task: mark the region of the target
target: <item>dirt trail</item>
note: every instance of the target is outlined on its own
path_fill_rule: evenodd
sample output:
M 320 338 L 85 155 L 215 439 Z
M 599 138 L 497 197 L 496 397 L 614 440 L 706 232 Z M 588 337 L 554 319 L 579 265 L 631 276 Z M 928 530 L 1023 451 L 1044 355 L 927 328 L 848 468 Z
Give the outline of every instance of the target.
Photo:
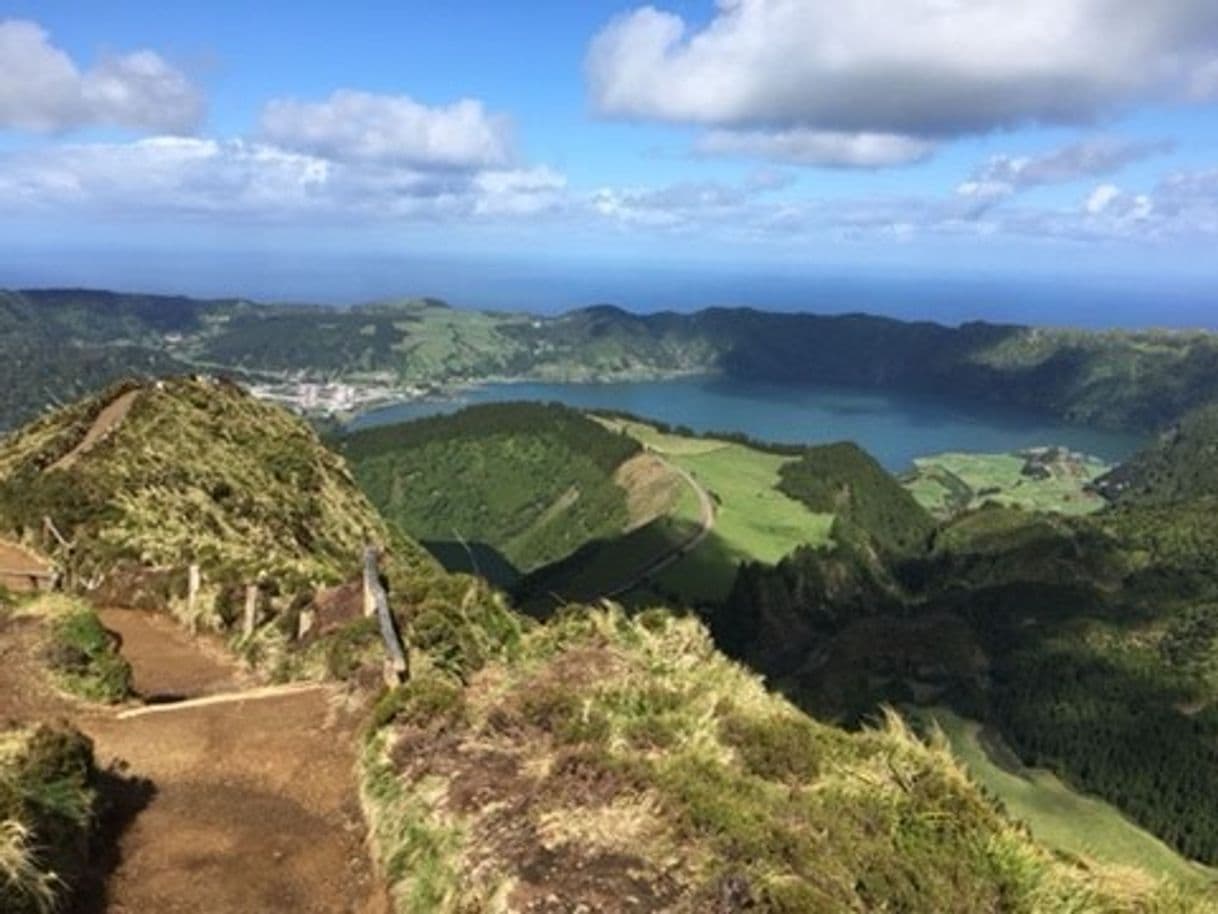
M 103 408 L 81 442 L 72 450 L 49 467 L 47 471 L 68 468 L 90 450 L 124 419 L 140 394 L 141 390 L 133 390 L 119 396 Z
M 134 691 L 144 702 L 156 703 L 192 698 L 251 687 L 254 683 L 237 668 L 222 646 L 212 643 L 204 636 L 193 637 L 172 619 L 162 614 L 110 608 L 97 613 L 104 626 L 119 637 L 123 655 L 132 666 Z
M 14 592 L 27 592 L 35 589 L 38 581 L 51 574 L 51 565 L 23 547 L 0 539 L 0 585 Z
M 124 718 L 100 711 L 78 722 L 94 740 L 100 763 L 119 762 L 125 776 L 113 827 L 116 845 L 101 887 L 85 900 L 80 914 L 271 914 L 381 914 L 389 910 L 370 865 L 354 783 L 355 719 L 339 709 L 332 689 L 287 692 L 243 691 L 251 684 L 229 659 L 178 631 L 168 619 L 128 610 L 106 610 L 101 613 L 104 623 L 123 638 L 123 650 L 134 668 L 136 687 L 146 695 L 181 698 L 230 693 L 231 702 L 160 706 L 157 713 Z

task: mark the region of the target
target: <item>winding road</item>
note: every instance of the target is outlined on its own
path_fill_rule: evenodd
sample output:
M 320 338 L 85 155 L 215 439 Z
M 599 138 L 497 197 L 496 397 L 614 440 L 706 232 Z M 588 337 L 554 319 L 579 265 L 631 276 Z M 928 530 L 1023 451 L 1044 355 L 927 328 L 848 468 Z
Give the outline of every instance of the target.
M 642 584 L 648 579 L 666 569 L 698 548 L 713 531 L 716 519 L 716 506 L 713 498 L 689 471 L 669 461 L 659 452 L 649 446 L 645 446 L 646 450 L 654 455 L 671 471 L 678 475 L 694 491 L 699 503 L 699 527 L 692 535 L 659 556 L 637 573 L 626 583 L 604 594 L 604 598 L 613 599 L 629 592 Z

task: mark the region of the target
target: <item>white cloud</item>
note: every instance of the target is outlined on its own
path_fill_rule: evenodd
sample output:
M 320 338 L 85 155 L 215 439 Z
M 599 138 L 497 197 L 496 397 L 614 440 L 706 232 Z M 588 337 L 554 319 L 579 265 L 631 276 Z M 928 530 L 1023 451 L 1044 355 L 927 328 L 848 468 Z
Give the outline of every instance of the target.
M 643 6 L 612 21 L 593 40 L 585 62 L 592 100 L 603 115 L 698 124 L 712 127 L 777 131 L 793 129 L 940 138 L 1037 123 L 1084 123 L 1147 97 L 1182 98 L 1210 86 L 1218 28 L 1218 4 L 1206 0 L 725 0 L 718 0 L 716 13 L 705 26 L 694 26 L 674 14 Z
M 1104 137 L 1094 137 L 1035 156 L 1018 157 L 1006 155 L 992 156 L 961 189 L 965 194 L 980 195 L 992 194 L 1004 190 L 1009 193 L 1037 186 L 1062 183 L 1115 173 L 1129 165 L 1170 151 L 1175 145 L 1167 141 L 1135 141 Z
M 1092 215 L 1100 214 L 1110 207 L 1113 202 L 1121 197 L 1122 193 L 1119 188 L 1111 184 L 1104 184 L 1096 187 L 1089 195 L 1084 204 L 1085 211 Z
M 882 133 L 852 133 L 796 128 L 776 131 L 754 130 L 712 130 L 696 140 L 695 149 L 702 154 L 748 156 L 799 165 L 813 165 L 829 167 L 880 168 L 908 164 L 926 159 L 933 151 L 935 143 L 912 137 Z
M 1112 174 L 1136 162 L 1171 151 L 1175 145 L 1168 141 L 1125 140 L 1109 137 L 1093 137 L 1034 156 L 994 155 L 975 171 L 971 177 L 956 188 L 957 197 L 969 202 L 964 213 L 970 218 L 978 218 L 992 207 L 1026 190 L 1040 186 L 1065 183 Z
M 276 222 L 308 217 L 337 221 L 448 220 L 536 215 L 560 208 L 565 198 L 565 177 L 548 168 L 498 169 L 471 172 L 418 170 L 407 167 L 343 163 L 262 143 L 248 141 L 158 137 L 129 143 L 65 145 L 34 152 L 16 152 L 0 157 L 0 198 L 9 213 L 49 211 L 62 218 L 77 214 L 125 219 L 197 217 L 220 221 Z
M 93 125 L 111 125 L 156 132 L 189 133 L 200 124 L 204 114 L 204 101 L 200 92 L 183 74 L 149 49 L 105 58 L 83 73 L 66 53 L 51 44 L 47 32 L 35 23 L 21 20 L 0 20 L 0 127 L 52 132 Z
M 260 135 L 267 143 L 337 161 L 376 163 L 429 168 L 477 169 L 507 165 L 512 158 L 511 125 L 506 117 L 489 114 L 478 100 L 464 99 L 447 106 L 428 107 L 406 96 L 389 96 L 341 89 L 320 103 L 283 99 L 268 102 L 261 117 Z

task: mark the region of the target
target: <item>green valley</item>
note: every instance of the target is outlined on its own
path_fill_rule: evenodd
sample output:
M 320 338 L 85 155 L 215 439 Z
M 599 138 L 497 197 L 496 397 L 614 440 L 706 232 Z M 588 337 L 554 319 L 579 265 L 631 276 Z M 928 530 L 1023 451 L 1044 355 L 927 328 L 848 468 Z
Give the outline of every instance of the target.
M 904 485 L 924 507 L 938 517 L 945 519 L 989 503 L 1069 514 L 1088 514 L 1102 509 L 1108 503 L 1092 485 L 1113 468 L 1098 459 L 1056 448 L 1043 448 L 1020 453 L 1000 454 L 946 453 L 918 459 L 914 470 L 903 478 Z
M 800 543 L 826 543 L 833 515 L 811 511 L 778 489 L 781 469 L 793 461 L 798 448 L 783 454 L 715 436 L 697 437 L 640 420 L 605 415 L 598 418 L 613 433 L 626 436 L 688 475 L 669 514 L 626 536 L 593 545 L 557 568 L 545 570 L 524 584 L 530 592 L 588 599 L 609 592 L 634 604 L 668 600 L 689 606 L 720 601 L 730 589 L 739 563 L 752 560 L 772 563 Z M 699 529 L 709 526 L 706 534 L 668 566 L 630 585 L 631 569 L 646 570 L 649 559 L 677 549 L 697 537 Z M 704 517 L 704 501 L 698 490 L 712 503 L 709 518 Z

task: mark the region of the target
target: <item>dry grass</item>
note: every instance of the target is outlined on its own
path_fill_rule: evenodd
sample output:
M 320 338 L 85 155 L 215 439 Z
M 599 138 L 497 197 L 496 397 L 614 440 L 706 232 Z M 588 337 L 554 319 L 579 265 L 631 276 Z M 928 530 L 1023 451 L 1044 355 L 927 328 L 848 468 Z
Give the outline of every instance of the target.
M 401 912 L 544 911 L 550 895 L 595 911 L 708 911 L 729 885 L 751 897 L 759 911 L 1002 911 L 1017 914 L 1211 911 L 1210 902 L 1138 872 L 1086 869 L 1056 859 L 1007 818 L 973 785 L 940 736 L 925 744 L 892 712 L 876 728 L 853 735 L 815 722 L 766 690 L 758 679 L 717 653 L 700 624 L 653 611 L 631 620 L 612 609 L 575 611 L 527 634 L 514 660 L 490 663 L 464 686 L 427 671 L 396 703 L 370 741 L 364 763 L 365 797 Z

